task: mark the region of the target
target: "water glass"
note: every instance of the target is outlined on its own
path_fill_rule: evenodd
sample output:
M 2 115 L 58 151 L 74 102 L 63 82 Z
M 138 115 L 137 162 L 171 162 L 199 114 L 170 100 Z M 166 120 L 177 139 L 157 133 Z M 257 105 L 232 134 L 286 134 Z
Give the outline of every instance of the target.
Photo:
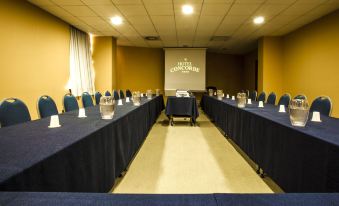
M 112 119 L 114 115 L 115 107 L 115 101 L 113 97 L 111 96 L 102 96 L 100 99 L 100 108 L 101 118 L 104 119 Z
M 292 125 L 295 126 L 301 127 L 305 127 L 306 124 L 308 119 L 309 113 L 309 108 L 308 101 L 305 99 L 293 99 L 292 101 L 291 99 L 289 106 L 290 120 Z

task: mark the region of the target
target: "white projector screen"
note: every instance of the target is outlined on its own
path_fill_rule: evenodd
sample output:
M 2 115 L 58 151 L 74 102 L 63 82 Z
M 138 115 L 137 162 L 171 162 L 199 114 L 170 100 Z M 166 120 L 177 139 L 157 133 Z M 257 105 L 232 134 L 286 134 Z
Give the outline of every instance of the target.
M 165 95 L 168 96 L 175 95 L 175 91 L 178 89 L 185 89 L 193 91 L 205 91 L 206 83 L 206 48 L 165 48 L 165 87 Z

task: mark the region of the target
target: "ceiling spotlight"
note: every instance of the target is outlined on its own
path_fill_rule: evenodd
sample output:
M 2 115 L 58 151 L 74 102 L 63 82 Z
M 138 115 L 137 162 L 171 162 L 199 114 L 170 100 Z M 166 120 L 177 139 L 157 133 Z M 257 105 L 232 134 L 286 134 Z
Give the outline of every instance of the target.
M 120 16 L 116 16 L 114 17 L 113 17 L 110 19 L 112 24 L 115 25 L 121 25 L 122 23 L 122 18 Z
M 192 14 L 193 12 L 193 7 L 190 5 L 184 5 L 183 4 L 182 9 L 183 14 L 188 15 Z
M 253 20 L 254 24 L 255 24 L 259 25 L 264 23 L 265 19 L 263 16 L 257 16 L 259 17 L 255 17 Z

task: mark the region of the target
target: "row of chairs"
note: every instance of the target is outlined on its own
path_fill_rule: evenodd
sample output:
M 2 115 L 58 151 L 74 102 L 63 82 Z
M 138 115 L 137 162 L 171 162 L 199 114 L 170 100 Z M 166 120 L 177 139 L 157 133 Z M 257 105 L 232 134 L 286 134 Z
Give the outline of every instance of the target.
M 8 98 L 3 100 L 0 104 L 0 126 L 4 127 L 25 122 L 31 121 L 31 117 L 28 109 L 25 103 L 19 99 L 15 98 Z M 58 115 L 58 110 L 55 102 L 49 95 L 44 95 L 38 98 L 37 104 L 37 108 L 38 114 L 40 118 L 44 118 L 49 117 L 53 115 Z M 66 94 L 63 99 L 64 111 L 67 112 L 80 109 L 77 101 L 76 97 L 71 94 Z M 81 97 L 82 103 L 84 108 L 94 106 L 92 96 L 88 92 L 84 92 Z M 120 96 L 117 91 L 114 91 L 114 98 L 117 100 L 126 98 L 124 92 L 120 89 Z M 94 96 L 95 102 L 97 105 L 100 103 L 100 99 L 102 95 L 100 92 L 96 92 Z M 132 93 L 128 90 L 126 90 L 126 96 L 131 98 Z M 111 96 L 110 92 L 106 90 L 105 96 Z
M 313 101 L 310 108 L 310 112 L 317 111 L 321 113 L 323 115 L 330 116 L 332 109 L 332 102 L 330 98 L 326 96 L 320 96 L 313 100 Z M 265 102 L 266 98 L 266 92 L 261 92 L 258 97 L 257 95 L 257 91 L 255 91 L 249 92 L 247 89 L 247 94 L 249 98 L 253 101 L 261 101 Z M 291 95 L 287 93 L 280 97 L 279 102 L 278 100 L 278 105 L 283 105 L 287 108 L 291 99 Z M 276 95 L 273 91 L 268 95 L 266 103 L 269 104 L 275 105 L 276 99 Z M 306 95 L 300 94 L 296 96 L 292 99 L 307 99 Z

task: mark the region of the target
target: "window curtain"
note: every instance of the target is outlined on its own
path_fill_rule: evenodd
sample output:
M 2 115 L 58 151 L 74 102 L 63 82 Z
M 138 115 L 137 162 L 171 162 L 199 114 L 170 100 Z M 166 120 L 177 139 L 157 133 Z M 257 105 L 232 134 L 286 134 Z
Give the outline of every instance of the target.
M 94 71 L 92 67 L 92 60 L 91 51 L 90 36 L 87 34 L 71 26 L 70 31 L 71 35 L 70 42 L 70 71 L 69 88 L 71 89 L 74 96 L 81 96 L 83 92 L 87 92 L 93 95 L 95 90 L 94 83 Z

